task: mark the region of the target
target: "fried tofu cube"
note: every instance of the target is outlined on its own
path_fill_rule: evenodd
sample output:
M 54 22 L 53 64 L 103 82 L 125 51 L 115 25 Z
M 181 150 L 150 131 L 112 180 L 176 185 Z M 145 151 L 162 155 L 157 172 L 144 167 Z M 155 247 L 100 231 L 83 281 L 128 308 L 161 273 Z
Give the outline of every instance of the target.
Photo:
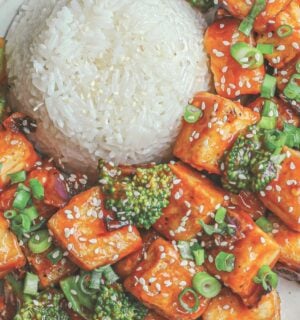
M 218 275 L 223 283 L 242 298 L 243 302 L 249 306 L 255 305 L 259 300 L 263 290 L 261 286 L 254 283 L 253 280 L 262 266 L 267 265 L 272 268 L 278 260 L 280 252 L 280 248 L 272 238 L 261 230 L 253 221 L 248 214 L 240 210 L 227 209 L 227 213 L 230 219 L 234 222 L 237 227 L 237 231 L 241 233 L 240 237 L 232 243 L 223 241 L 207 250 L 208 258 L 205 262 L 205 266 L 211 274 Z M 230 272 L 218 271 L 215 265 L 215 259 L 220 251 L 231 253 L 235 256 L 235 265 L 234 270 Z
M 28 248 L 25 248 L 25 252 L 27 260 L 31 267 L 38 276 L 40 281 L 40 285 L 44 288 L 57 284 L 60 280 L 74 273 L 79 268 L 75 264 L 65 257 L 64 257 L 56 263 L 50 261 L 47 256 L 54 248 L 53 246 L 44 252 L 39 254 L 35 254 L 31 252 Z
M 282 163 L 277 178 L 272 181 L 266 188 L 265 191 L 260 191 L 260 199 L 268 209 L 276 215 L 288 226 L 293 230 L 300 232 L 300 160 L 300 152 L 286 147 L 285 146 L 284 151 L 287 155 L 286 159 Z
M 176 178 L 172 191 L 169 204 L 166 208 L 163 209 L 163 214 L 153 226 L 157 231 L 169 239 L 180 240 L 187 240 L 195 237 L 198 232 L 202 230 L 199 220 L 202 220 L 207 223 L 211 220 L 211 212 L 214 212 L 217 207 L 223 204 L 225 194 L 222 190 L 218 188 L 206 177 L 185 165 L 181 163 L 178 163 L 169 165 Z
M 25 137 L 25 136 L 19 133 L 12 132 L 8 130 L 2 130 L 0 133 L 0 168 L 1 166 L 0 175 L 0 192 L 10 181 L 9 175 L 23 170 L 29 171 L 39 159 L 39 158 L 32 145 Z
M 219 163 L 224 154 L 233 144 L 236 138 L 249 126 L 258 122 L 260 118 L 259 114 L 249 109 L 244 107 L 240 104 L 213 94 L 207 93 L 198 93 L 194 98 L 192 102 L 193 105 L 203 110 L 203 115 L 195 124 L 189 124 L 184 120 L 181 131 L 174 146 L 174 155 L 184 162 L 189 164 L 199 170 L 205 170 L 210 173 L 221 174 Z
M 251 309 L 244 305 L 241 299 L 237 295 L 233 293 L 228 289 L 223 289 L 220 295 L 212 299 L 208 307 L 204 313 L 202 319 L 205 320 L 214 320 L 218 319 L 223 320 L 237 320 L 235 319 L 244 320 L 280 320 L 280 299 L 278 293 L 274 290 L 268 294 L 264 295 L 261 299 L 256 307 L 251 308 Z
M 9 229 L 9 224 L 0 212 L 0 236 L 1 234 L 0 241 L 0 273 L 5 273 L 13 270 L 14 269 L 19 268 L 25 265 L 26 261 L 24 256 L 18 243 L 17 239 L 13 233 Z
M 159 238 L 152 243 L 147 251 L 143 261 L 140 262 L 135 270 L 129 277 L 125 279 L 124 285 L 127 290 L 148 307 L 156 312 L 160 315 L 170 320 L 191 320 L 196 319 L 201 316 L 208 304 L 208 300 L 199 295 L 200 303 L 199 309 L 192 313 L 188 312 L 182 308 L 178 299 L 178 295 L 187 287 L 191 287 L 193 273 L 186 267 L 181 265 L 181 260 L 180 256 L 171 243 L 161 238 Z M 186 303 L 190 303 L 193 307 L 193 299 L 187 297 Z
M 99 187 L 94 187 L 72 198 L 68 205 L 56 213 L 48 222 L 48 227 L 61 247 L 69 252 L 69 258 L 80 267 L 86 270 L 91 270 L 101 266 L 114 263 L 141 248 L 142 244 L 142 240 L 137 229 L 131 226 L 127 226 L 110 232 L 107 231 L 103 218 L 105 214 L 104 201 L 103 195 Z
M 206 32 L 204 41 L 206 50 L 210 57 L 210 63 L 214 78 L 215 87 L 218 94 L 223 97 L 233 99 L 241 95 L 252 94 L 256 94 L 260 93 L 263 80 L 265 76 L 265 69 L 263 65 L 255 69 L 245 68 L 232 57 L 231 52 L 231 46 L 236 43 L 239 42 L 247 43 L 251 45 L 255 45 L 253 35 L 248 37 L 238 31 L 240 21 L 232 18 L 227 18 L 218 20 L 209 26 Z

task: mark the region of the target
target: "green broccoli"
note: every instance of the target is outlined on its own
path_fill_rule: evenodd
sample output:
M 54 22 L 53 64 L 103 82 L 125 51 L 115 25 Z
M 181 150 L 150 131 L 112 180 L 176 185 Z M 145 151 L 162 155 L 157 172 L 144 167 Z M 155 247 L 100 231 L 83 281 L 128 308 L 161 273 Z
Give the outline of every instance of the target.
M 92 320 L 143 320 L 146 316 L 148 312 L 147 308 L 140 303 L 133 297 L 129 295 L 124 292 L 122 287 L 120 284 L 116 284 L 113 286 L 106 286 L 104 285 L 100 287 L 100 291 L 98 293 L 94 315 Z
M 15 314 L 14 320 L 69 320 L 70 318 L 66 312 L 61 305 L 63 297 L 63 294 L 57 291 L 51 292 L 44 292 L 40 293 L 37 297 L 33 297 L 25 296 L 23 304 L 16 315 Z
M 145 168 L 137 168 L 135 172 L 128 176 L 123 176 L 121 171 L 118 167 L 114 167 L 105 163 L 104 161 L 99 161 L 100 177 L 100 181 L 103 190 L 106 195 L 105 205 L 107 209 L 111 210 L 116 213 L 116 218 L 121 221 L 127 221 L 141 228 L 149 229 L 161 216 L 163 208 L 168 207 L 174 177 L 171 170 L 167 164 L 160 164 Z
M 263 137 L 262 132 L 255 131 L 256 129 L 252 127 L 250 130 L 250 134 L 242 135 L 238 137 L 230 151 L 225 154 L 224 161 L 221 166 L 222 171 L 224 171 L 222 182 L 224 188 L 234 193 L 238 193 L 242 190 L 247 190 L 255 192 L 263 190 L 277 175 L 278 168 L 272 152 L 263 148 Z

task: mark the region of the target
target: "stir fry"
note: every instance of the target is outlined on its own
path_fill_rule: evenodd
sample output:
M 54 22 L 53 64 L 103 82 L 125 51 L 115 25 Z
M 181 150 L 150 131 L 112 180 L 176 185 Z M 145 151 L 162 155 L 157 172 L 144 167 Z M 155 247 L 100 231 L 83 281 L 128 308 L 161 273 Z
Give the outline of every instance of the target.
M 280 320 L 280 299 L 276 290 L 278 283 L 278 272 L 288 279 L 299 281 L 300 277 L 300 48 L 300 4 L 298 0 L 254 1 L 190 1 L 192 6 L 205 11 L 218 4 L 215 21 L 208 26 L 205 37 L 205 44 L 213 77 L 214 92 L 198 92 L 185 108 L 181 130 L 173 150 L 174 160 L 167 163 L 134 166 L 118 165 L 99 159 L 97 183 L 91 182 L 83 173 L 67 173 L 59 164 L 38 152 L 30 141 L 30 134 L 37 129 L 35 121 L 24 114 L 11 112 L 5 96 L 7 90 L 4 55 L 4 39 L 0 40 L 0 319 L 29 320 L 45 319 L 54 320 L 175 320 L 214 319 Z

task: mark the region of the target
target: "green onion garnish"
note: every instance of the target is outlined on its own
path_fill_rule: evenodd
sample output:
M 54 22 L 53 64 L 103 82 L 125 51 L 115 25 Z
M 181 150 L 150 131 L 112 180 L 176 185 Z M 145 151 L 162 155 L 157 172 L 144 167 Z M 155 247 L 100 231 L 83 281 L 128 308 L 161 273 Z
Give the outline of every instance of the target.
M 102 277 L 102 269 L 100 268 L 101 269 L 96 269 L 92 271 L 89 287 L 90 289 L 94 289 L 96 290 L 100 289 Z
M 257 284 L 261 284 L 265 291 L 271 291 L 272 289 L 276 289 L 276 288 L 278 284 L 278 277 L 276 273 L 272 271 L 270 267 L 267 265 L 263 265 L 259 270 L 257 276 L 252 280 Z
M 7 175 L 9 176 L 11 180 L 11 184 L 13 184 L 23 182 L 26 180 L 26 171 L 22 170 L 24 171 L 20 171 L 12 174 Z
M 215 216 L 215 218 L 214 218 L 217 223 L 219 223 L 219 224 L 224 222 L 227 212 L 226 208 L 222 207 L 221 207 L 217 209 Z
M 219 252 L 215 259 L 215 265 L 217 270 L 219 271 L 230 272 L 234 270 L 235 264 L 235 257 L 233 254 L 220 251 L 222 252 Z
M 197 266 L 201 266 L 204 263 L 205 259 L 205 251 L 201 246 L 199 243 L 195 243 L 191 248 L 192 253 L 195 261 L 195 263 Z
M 179 294 L 178 299 L 180 304 L 182 308 L 186 311 L 190 313 L 193 313 L 197 311 L 199 307 L 200 303 L 199 297 L 198 296 L 196 292 L 191 288 L 186 288 Z M 184 298 L 186 294 L 192 295 L 194 300 L 194 304 L 191 308 L 184 300 Z
M 203 114 L 202 110 L 190 104 L 185 107 L 184 116 L 184 120 L 187 122 L 192 124 L 197 122 Z
M 293 74 L 290 79 L 288 83 L 283 92 L 286 97 L 287 98 L 291 100 L 295 100 L 298 102 L 300 102 L 300 74 Z
M 244 42 L 238 42 L 234 44 L 233 44 L 230 49 L 231 56 L 244 68 L 253 69 L 260 67 L 264 63 L 264 59 L 262 54 L 259 50 Z
M 28 216 L 30 219 L 32 221 L 39 217 L 39 214 L 37 210 L 34 206 L 30 206 L 32 207 L 25 208 L 22 212 L 23 214 Z
M 57 264 L 63 257 L 63 251 L 62 253 L 61 249 L 57 248 L 55 249 L 49 253 L 48 252 L 47 257 L 51 262 L 53 264 Z
M 260 227 L 264 232 L 269 233 L 273 231 L 273 226 L 271 222 L 265 217 L 260 217 L 260 218 L 256 220 L 256 225 Z
M 78 285 L 82 293 L 86 294 L 87 295 L 93 295 L 95 293 L 95 289 L 91 289 L 89 286 L 90 282 L 90 277 L 91 277 L 90 273 L 83 273 L 79 279 L 78 281 Z
M 261 89 L 261 95 L 264 99 L 265 98 L 269 99 L 274 97 L 276 89 L 276 82 L 277 84 L 276 78 L 268 74 L 266 74 Z
M 44 188 L 42 184 L 36 179 L 30 179 L 29 184 L 33 194 L 33 197 L 38 200 L 43 200 L 44 198 Z
M 207 273 L 205 272 L 199 272 L 193 277 L 192 282 L 193 288 L 194 288 L 196 292 L 207 298 L 212 298 L 216 296 L 220 293 L 221 289 L 221 284 L 218 280 Z
M 178 241 L 177 246 L 178 248 L 182 259 L 191 260 L 193 260 L 193 257 L 190 242 L 188 241 Z
M 102 276 L 104 277 L 106 285 L 107 284 L 112 284 L 116 282 L 119 278 L 119 277 L 114 271 L 110 265 L 108 265 L 101 268 L 102 270 Z
M 276 117 L 276 119 L 279 115 L 278 110 L 278 106 L 273 101 L 269 100 L 265 100 L 264 103 L 263 111 L 262 112 L 262 116 L 271 117 Z
M 296 70 L 300 75 L 300 59 L 298 59 L 298 61 L 296 63 L 295 68 L 296 66 Z
M 269 130 L 274 129 L 276 126 L 277 121 L 276 118 L 266 117 L 262 116 L 258 124 L 259 128 Z
M 286 25 L 281 25 L 276 31 L 277 35 L 281 38 L 284 38 L 290 36 L 293 32 L 293 27 L 289 25 L 285 24 Z
M 5 218 L 10 220 L 14 218 L 17 214 L 18 213 L 14 210 L 8 210 L 4 212 L 4 216 Z
M 300 148 L 300 128 L 298 128 L 293 125 L 286 123 L 284 123 L 284 127 L 283 131 L 286 135 L 286 141 L 285 145 L 291 148 Z
M 287 136 L 284 132 L 277 130 L 270 130 L 265 132 L 264 141 L 264 143 L 267 149 L 272 152 L 278 154 L 279 154 L 286 143 Z
M 51 246 L 52 242 L 52 238 L 51 238 L 49 233 L 48 230 L 40 230 L 33 234 L 31 238 L 30 238 L 28 242 L 28 246 L 32 253 L 37 254 L 42 253 L 49 249 Z
M 30 231 L 31 225 L 31 221 L 27 216 L 23 214 L 19 214 L 14 217 L 11 222 L 11 227 L 12 231 L 18 235 L 21 235 Z
M 38 276 L 29 272 L 27 272 L 25 277 L 23 293 L 29 295 L 33 296 L 37 295 L 38 291 L 38 286 L 39 280 Z
M 239 31 L 243 33 L 247 36 L 249 36 L 253 28 L 254 22 L 257 16 L 265 9 L 266 5 L 266 0 L 256 0 L 256 1 L 252 7 L 252 8 L 249 14 L 241 23 L 239 27 Z
M 27 205 L 31 197 L 30 193 L 28 191 L 22 190 L 20 190 L 16 192 L 15 198 L 13 202 L 13 206 L 15 209 L 24 210 Z
M 258 43 L 257 48 L 262 54 L 272 54 L 274 51 L 274 45 L 272 44 L 259 44 Z

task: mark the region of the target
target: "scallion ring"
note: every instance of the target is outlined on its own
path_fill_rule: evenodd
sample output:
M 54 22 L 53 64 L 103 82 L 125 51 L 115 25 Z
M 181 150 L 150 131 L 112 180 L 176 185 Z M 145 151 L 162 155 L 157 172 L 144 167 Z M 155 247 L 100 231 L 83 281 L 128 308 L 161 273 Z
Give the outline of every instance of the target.
M 57 248 L 55 249 L 54 250 L 47 254 L 47 258 L 51 261 L 52 264 L 56 264 L 63 258 L 63 254 L 61 250 L 62 249 Z
M 39 214 L 37 210 L 34 206 L 30 206 L 32 207 L 25 208 L 22 212 L 23 214 L 27 215 L 30 219 L 32 221 L 39 217 Z
M 11 222 L 11 228 L 17 235 L 21 235 L 30 231 L 31 225 L 31 221 L 27 216 L 23 214 L 19 214 L 14 217 Z
M 274 51 L 274 46 L 273 44 L 261 43 L 257 45 L 257 49 L 263 54 L 272 54 Z
M 12 220 L 17 214 L 18 213 L 14 210 L 8 210 L 4 212 L 4 217 L 7 219 Z
M 227 253 L 222 251 L 220 252 L 219 252 L 215 259 L 215 264 L 216 268 L 218 271 L 231 272 L 234 270 L 235 264 L 235 256 L 231 253 Z
M 261 96 L 264 98 L 270 99 L 274 97 L 275 94 L 277 81 L 276 78 L 268 74 L 266 74 L 264 80 L 262 84 L 261 91 Z
M 300 74 L 293 74 L 290 79 L 288 83 L 283 92 L 286 97 L 287 98 L 291 100 L 295 100 L 298 102 L 300 102 Z
M 274 272 L 271 269 L 268 265 L 263 265 L 259 270 L 256 277 L 252 280 L 256 283 L 259 284 L 261 284 L 265 291 L 271 291 L 272 289 L 276 289 L 278 284 L 278 275 Z
M 27 272 L 25 277 L 23 293 L 29 295 L 33 296 L 37 295 L 38 291 L 38 286 L 39 280 L 38 276 L 29 272 Z
M 264 61 L 263 55 L 262 54 L 259 50 L 244 42 L 238 42 L 234 44 L 233 44 L 230 49 L 231 56 L 244 68 L 253 69 L 257 68 L 263 65 Z
M 285 38 L 291 35 L 292 35 L 293 31 L 293 27 L 289 25 L 285 24 L 283 25 L 281 25 L 276 31 L 277 35 L 281 38 Z
M 80 277 L 78 281 L 78 285 L 82 293 L 86 294 L 87 295 L 93 295 L 96 291 L 95 289 L 91 289 L 89 286 L 91 277 L 91 274 L 89 273 L 83 273 Z
M 215 216 L 215 218 L 214 218 L 217 223 L 219 223 L 219 224 L 224 222 L 227 212 L 226 208 L 225 208 L 221 206 L 221 207 L 217 209 Z
M 10 179 L 11 184 L 13 184 L 23 182 L 26 180 L 26 171 L 22 170 L 24 171 L 21 171 L 7 175 L 11 178 Z
M 203 114 L 202 110 L 190 104 L 185 107 L 184 116 L 184 120 L 188 123 L 192 124 L 197 122 L 201 117 Z
M 258 225 L 264 232 L 269 233 L 273 231 L 273 224 L 265 217 L 260 217 L 260 218 L 256 220 L 256 225 Z
M 199 272 L 192 278 L 192 283 L 194 290 L 203 296 L 207 298 L 212 298 L 216 296 L 220 293 L 222 287 L 220 282 L 215 278 L 205 272 Z
M 43 200 L 44 198 L 44 189 L 43 185 L 38 181 L 40 180 L 34 179 L 30 179 L 29 184 L 32 191 L 33 197 L 38 200 Z
M 33 234 L 31 238 L 30 238 L 28 242 L 28 246 L 32 253 L 37 254 L 42 253 L 49 249 L 51 246 L 52 242 L 52 238 L 51 238 L 49 233 L 48 230 L 40 230 Z
M 198 296 L 196 292 L 191 288 L 188 287 L 188 288 L 183 289 L 181 293 L 179 294 L 178 299 L 180 304 L 183 309 L 189 313 L 193 313 L 197 311 L 200 305 L 200 301 Z M 194 300 L 194 304 L 192 307 L 188 306 L 190 305 L 183 300 L 187 300 L 186 296 L 189 295 L 187 294 L 192 295 L 192 296 Z
M 285 145 L 287 136 L 284 132 L 277 130 L 270 130 L 265 132 L 264 141 L 264 143 L 266 147 L 269 151 L 274 152 L 282 149 Z
M 24 210 L 27 205 L 31 197 L 30 193 L 27 191 L 23 190 L 19 190 L 20 191 L 17 191 L 13 202 L 13 206 L 15 209 Z

